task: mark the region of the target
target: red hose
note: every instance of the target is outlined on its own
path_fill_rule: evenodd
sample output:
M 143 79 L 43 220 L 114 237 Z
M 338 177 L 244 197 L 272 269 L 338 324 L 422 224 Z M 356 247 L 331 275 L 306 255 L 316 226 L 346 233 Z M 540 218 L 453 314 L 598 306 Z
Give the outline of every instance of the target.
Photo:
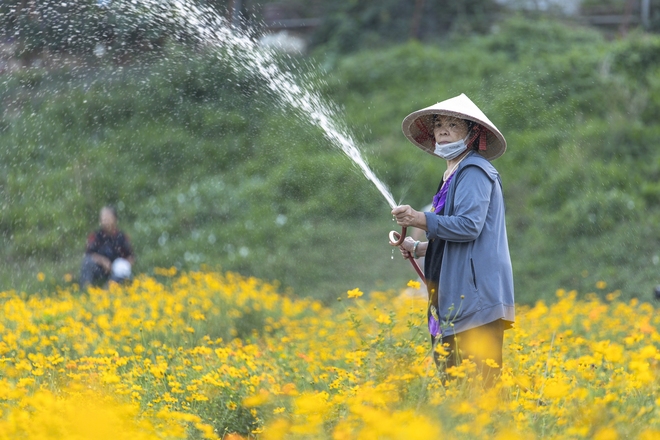
M 404 242 L 406 235 L 407 228 L 404 225 L 400 234 L 396 231 L 390 231 L 389 236 L 390 245 L 395 246 L 400 246 Z M 411 257 L 409 260 L 410 262 L 422 281 L 426 284 L 426 280 L 422 270 L 420 268 L 415 259 Z

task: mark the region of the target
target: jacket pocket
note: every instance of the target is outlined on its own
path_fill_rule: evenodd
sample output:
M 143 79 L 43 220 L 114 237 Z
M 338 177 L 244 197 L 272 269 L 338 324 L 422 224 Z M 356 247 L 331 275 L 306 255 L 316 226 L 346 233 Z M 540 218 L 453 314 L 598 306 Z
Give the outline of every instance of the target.
M 475 291 L 477 290 L 477 286 L 476 273 L 473 260 L 474 259 L 470 258 L 470 266 L 471 270 L 472 280 L 473 287 Z

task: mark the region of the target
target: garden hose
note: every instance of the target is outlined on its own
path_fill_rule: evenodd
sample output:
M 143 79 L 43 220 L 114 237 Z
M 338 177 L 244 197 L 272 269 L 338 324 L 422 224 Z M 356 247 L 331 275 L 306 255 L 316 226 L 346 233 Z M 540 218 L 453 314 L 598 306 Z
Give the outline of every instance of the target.
M 396 231 L 390 231 L 389 235 L 389 239 L 390 245 L 395 246 L 400 246 L 404 242 L 406 235 L 407 227 L 403 226 L 400 234 Z M 422 271 L 417 263 L 414 258 L 410 257 L 409 260 L 410 262 L 422 281 L 426 284 L 426 280 Z

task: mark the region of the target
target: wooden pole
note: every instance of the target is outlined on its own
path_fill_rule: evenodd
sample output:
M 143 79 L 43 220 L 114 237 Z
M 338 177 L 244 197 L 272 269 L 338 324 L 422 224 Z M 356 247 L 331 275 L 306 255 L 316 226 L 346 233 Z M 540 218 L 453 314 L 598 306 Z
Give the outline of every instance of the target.
M 619 29 L 620 34 L 624 37 L 627 33 L 630 20 L 632 13 L 633 6 L 636 0 L 627 0 L 626 2 L 624 15 L 623 20 Z
M 422 14 L 424 8 L 425 0 L 415 0 L 415 4 L 412 18 L 410 34 L 410 38 L 415 39 L 419 39 L 420 35 L 419 36 L 420 30 L 420 25 Z

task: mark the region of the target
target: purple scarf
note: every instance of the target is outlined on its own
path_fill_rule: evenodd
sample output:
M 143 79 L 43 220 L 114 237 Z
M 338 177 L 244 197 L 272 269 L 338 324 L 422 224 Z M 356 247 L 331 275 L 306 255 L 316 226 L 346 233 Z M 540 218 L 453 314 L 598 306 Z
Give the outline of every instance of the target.
M 454 175 L 454 172 L 441 187 L 437 194 L 433 197 L 432 210 L 435 214 L 439 214 L 443 210 L 446 200 L 448 188 Z
M 438 313 L 435 305 L 429 305 L 428 320 L 428 326 L 429 332 L 431 336 L 436 337 L 442 334 L 442 330 L 440 325 Z

